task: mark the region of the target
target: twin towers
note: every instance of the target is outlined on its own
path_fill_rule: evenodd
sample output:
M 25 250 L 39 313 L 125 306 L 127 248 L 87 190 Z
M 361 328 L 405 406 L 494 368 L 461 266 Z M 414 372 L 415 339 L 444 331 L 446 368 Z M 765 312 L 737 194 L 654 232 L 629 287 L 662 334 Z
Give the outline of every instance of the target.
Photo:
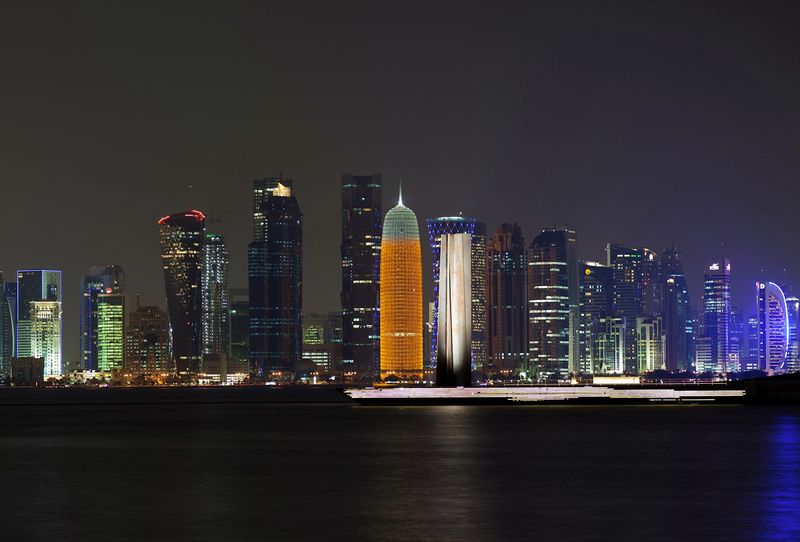
M 417 218 L 414 212 L 403 204 L 401 191 L 398 204 L 387 212 L 383 225 L 380 265 L 380 379 L 384 382 L 419 382 L 423 380 L 423 311 L 421 245 Z M 442 235 L 440 245 L 437 342 L 437 386 L 470 386 L 471 377 L 471 241 L 468 233 Z

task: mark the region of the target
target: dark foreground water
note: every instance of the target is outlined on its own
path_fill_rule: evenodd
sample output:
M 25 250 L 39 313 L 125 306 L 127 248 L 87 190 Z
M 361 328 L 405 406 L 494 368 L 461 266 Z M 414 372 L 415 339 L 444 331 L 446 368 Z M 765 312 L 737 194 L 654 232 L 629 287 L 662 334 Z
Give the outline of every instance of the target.
M 739 540 L 800 540 L 800 409 L 787 407 L 722 406 L 584 407 L 357 407 L 341 401 L 333 391 L 259 392 L 261 403 L 237 402 L 235 392 L 222 397 L 196 394 L 201 403 L 192 402 L 192 392 L 148 396 L 143 404 L 135 404 L 136 393 L 105 398 L 69 401 L 58 395 L 3 396 L 0 389 L 0 540 L 236 540 L 586 540 L 642 541 Z M 252 391 L 241 400 L 255 400 Z

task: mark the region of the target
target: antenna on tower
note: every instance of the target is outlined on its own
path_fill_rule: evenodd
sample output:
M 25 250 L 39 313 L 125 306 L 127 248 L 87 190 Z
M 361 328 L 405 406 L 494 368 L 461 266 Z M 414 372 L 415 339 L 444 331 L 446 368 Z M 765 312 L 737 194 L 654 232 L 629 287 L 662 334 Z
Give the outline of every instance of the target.
M 188 209 L 192 209 L 192 192 L 193 186 L 189 183 L 187 190 L 187 207 Z

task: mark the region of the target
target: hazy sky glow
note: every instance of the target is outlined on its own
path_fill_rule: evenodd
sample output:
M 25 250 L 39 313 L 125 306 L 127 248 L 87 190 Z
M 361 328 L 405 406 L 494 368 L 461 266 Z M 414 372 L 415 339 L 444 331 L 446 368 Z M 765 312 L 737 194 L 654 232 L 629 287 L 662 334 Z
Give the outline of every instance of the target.
M 675 241 L 683 254 L 693 302 L 698 304 L 704 265 L 723 250 L 733 263 L 735 303 L 749 311 L 754 305 L 753 283 L 765 267 L 765 279 L 800 284 L 797 217 L 800 171 L 800 6 L 790 2 L 458 2 L 415 3 L 199 2 L 172 3 L 74 2 L 20 2 L 0 8 L 0 182 L 3 188 L 1 268 L 10 277 L 20 267 L 44 266 L 64 269 L 66 356 L 77 357 L 79 281 L 91 265 L 118 263 L 126 269 L 129 293 L 142 292 L 143 302 L 164 305 L 156 219 L 191 205 L 223 220 L 208 227 L 226 236 L 233 257 L 233 286 L 245 285 L 251 178 L 285 173 L 293 177 L 304 218 L 305 310 L 330 310 L 339 307 L 339 181 L 342 172 L 383 174 L 386 209 L 396 200 L 397 179 L 403 178 L 404 201 L 422 219 L 462 211 L 485 220 L 491 233 L 501 221 L 519 221 L 529 242 L 539 227 L 565 222 L 577 228 L 580 256 L 603 261 L 606 241 L 662 248 Z

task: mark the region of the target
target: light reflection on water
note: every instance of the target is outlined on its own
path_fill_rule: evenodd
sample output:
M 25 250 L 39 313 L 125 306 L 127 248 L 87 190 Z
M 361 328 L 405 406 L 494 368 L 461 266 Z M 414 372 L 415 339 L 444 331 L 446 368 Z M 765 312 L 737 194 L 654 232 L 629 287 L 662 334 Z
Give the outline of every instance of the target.
M 765 541 L 800 541 L 800 418 L 791 416 L 780 416 L 773 425 L 767 456 L 763 458 L 765 468 L 770 473 L 763 513 L 765 521 L 765 527 L 759 538 Z

